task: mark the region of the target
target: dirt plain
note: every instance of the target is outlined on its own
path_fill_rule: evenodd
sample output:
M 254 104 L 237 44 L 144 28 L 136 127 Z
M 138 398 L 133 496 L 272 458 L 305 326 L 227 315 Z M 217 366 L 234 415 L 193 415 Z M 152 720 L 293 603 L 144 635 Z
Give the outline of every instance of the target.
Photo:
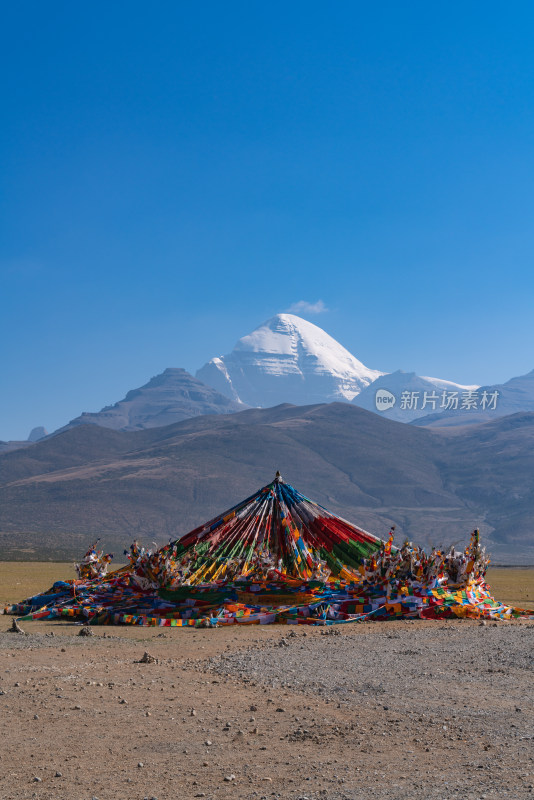
M 533 623 L 527 620 L 481 624 L 475 621 L 366 623 L 321 629 L 301 626 L 246 626 L 210 630 L 182 629 L 96 628 L 93 636 L 79 637 L 79 625 L 64 623 L 23 623 L 26 634 L 7 633 L 12 618 L 0 617 L 0 799 L 71 800 L 204 798 L 211 800 L 237 798 L 307 800 L 371 800 L 521 798 L 534 797 L 534 738 Z M 526 576 L 526 592 L 532 594 L 534 571 L 520 570 L 503 589 L 518 593 Z M 13 588 L 5 577 L 1 582 L 2 600 L 13 599 Z M 147 650 L 158 663 L 137 663 Z

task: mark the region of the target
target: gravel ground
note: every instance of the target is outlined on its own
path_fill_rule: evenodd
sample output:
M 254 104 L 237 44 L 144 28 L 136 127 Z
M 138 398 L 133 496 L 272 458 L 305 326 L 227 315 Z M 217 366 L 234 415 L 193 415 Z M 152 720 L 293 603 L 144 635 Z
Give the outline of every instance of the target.
M 524 622 L 494 623 L 458 622 L 367 623 L 323 629 L 265 626 L 210 630 L 166 629 L 96 629 L 94 637 L 78 637 L 78 626 L 28 623 L 29 635 L 0 633 L 0 800 L 80 800 L 205 798 L 211 800 L 286 798 L 292 800 L 481 800 L 485 798 L 534 799 L 533 623 Z M 146 649 L 159 660 L 153 664 L 136 664 Z
M 388 778 L 388 788 L 375 788 L 372 795 L 386 798 L 469 796 L 528 796 L 534 789 L 534 700 L 532 624 L 517 625 L 458 623 L 437 624 L 420 629 L 416 623 L 404 622 L 384 633 L 378 626 L 364 635 L 330 627 L 324 635 L 312 638 L 293 630 L 272 646 L 213 658 L 208 668 L 217 673 L 234 675 L 245 681 L 256 681 L 273 689 L 302 692 L 305 697 L 317 697 L 346 711 L 346 722 L 338 730 L 317 719 L 309 726 L 298 725 L 292 737 L 297 741 L 309 737 L 319 744 L 335 735 L 350 740 L 356 767 L 360 751 L 374 753 L 380 778 Z M 354 789 L 331 797 L 367 797 L 366 790 Z M 393 750 L 396 755 L 396 768 L 391 771 Z

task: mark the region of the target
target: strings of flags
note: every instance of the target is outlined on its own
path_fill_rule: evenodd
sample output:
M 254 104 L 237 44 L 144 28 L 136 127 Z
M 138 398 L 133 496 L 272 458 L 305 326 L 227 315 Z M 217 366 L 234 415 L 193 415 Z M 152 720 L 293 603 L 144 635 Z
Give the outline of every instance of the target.
M 76 567 L 78 579 L 58 582 L 48 591 L 7 608 L 6 612 L 28 619 L 51 619 L 66 618 L 93 624 L 116 624 L 208 627 L 229 624 L 271 623 L 325 625 L 380 619 L 415 618 L 438 619 L 463 617 L 501 619 L 532 615 L 527 611 L 506 606 L 493 599 L 484 578 L 489 561 L 480 543 L 478 531 L 474 531 L 466 550 L 433 550 L 429 553 L 409 542 L 395 548 L 393 527 L 386 542 L 342 519 L 298 492 L 277 474 L 275 480 L 229 510 L 160 549 L 146 550 L 135 542 L 125 554 L 129 564 L 108 574 L 111 555 L 97 549 L 96 541 Z

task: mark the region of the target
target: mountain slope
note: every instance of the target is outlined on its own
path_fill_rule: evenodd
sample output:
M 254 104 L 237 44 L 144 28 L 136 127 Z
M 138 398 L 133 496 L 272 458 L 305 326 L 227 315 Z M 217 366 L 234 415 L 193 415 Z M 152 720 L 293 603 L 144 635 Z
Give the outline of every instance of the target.
M 156 539 L 160 544 L 190 529 L 264 485 L 279 468 L 286 479 L 315 500 L 379 536 L 385 536 L 390 525 L 397 524 L 397 542 L 406 536 L 426 545 L 462 541 L 473 527 L 479 526 L 497 560 L 534 562 L 533 532 L 534 494 L 528 479 L 534 472 L 534 414 L 518 415 L 468 429 L 436 432 L 390 421 L 346 403 L 301 407 L 285 405 L 267 409 L 252 409 L 235 414 L 193 418 L 171 426 L 134 432 L 117 432 L 92 425 L 73 428 L 28 448 L 0 456 L 0 556 L 38 554 L 75 557 L 92 537 L 101 535 L 109 547 L 120 549 L 136 537 L 148 543 Z
M 129 391 L 124 399 L 97 412 L 84 412 L 61 430 L 82 424 L 96 424 L 103 427 L 126 431 L 165 426 L 195 416 L 210 414 L 223 414 L 243 410 L 244 406 L 215 391 L 211 386 L 207 386 L 183 369 L 177 368 L 168 368 L 162 373 L 154 377 L 142 387 Z
M 249 406 L 268 407 L 282 403 L 309 404 L 342 400 L 349 401 L 362 389 L 383 373 L 367 368 L 339 343 L 316 325 L 291 314 L 278 314 L 238 341 L 232 353 L 211 360 L 195 374 L 199 379 L 237 401 L 241 401 Z
M 407 423 L 420 418 L 422 414 L 428 413 L 435 410 L 436 414 L 446 413 L 441 407 L 441 403 L 446 403 L 451 392 L 457 392 L 461 403 L 462 393 L 471 390 L 476 390 L 477 386 L 467 386 L 436 378 L 419 376 L 412 372 L 399 371 L 383 375 L 371 384 L 363 389 L 352 401 L 355 405 L 380 414 L 394 420 Z M 380 398 L 384 391 L 387 393 L 381 403 Z M 392 405 L 389 395 L 393 395 L 395 401 Z M 376 394 L 382 389 L 381 395 Z
M 433 413 L 426 415 L 419 414 L 414 421 L 415 425 L 432 427 L 457 426 L 471 425 L 496 419 L 518 413 L 534 412 L 534 369 L 532 371 L 522 376 L 515 377 L 503 384 L 482 386 L 477 390 L 478 398 L 477 408 L 466 411 L 456 410 L 437 415 Z M 482 407 L 481 399 L 485 391 L 489 402 L 486 408 Z M 496 391 L 497 395 L 496 402 L 492 406 L 491 397 Z

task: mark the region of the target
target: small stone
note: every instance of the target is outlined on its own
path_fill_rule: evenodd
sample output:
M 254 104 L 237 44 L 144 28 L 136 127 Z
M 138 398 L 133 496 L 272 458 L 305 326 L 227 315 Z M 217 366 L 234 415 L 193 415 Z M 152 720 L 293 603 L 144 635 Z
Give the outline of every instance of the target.
M 209 766 L 209 762 L 208 761 L 204 761 L 203 764 L 204 768 L 205 767 Z
M 211 746 L 212 744 L 212 743 L 209 739 L 205 741 L 205 745 L 207 746 Z
M 34 720 L 38 720 L 39 718 L 38 714 L 35 714 L 33 717 Z
M 157 659 L 149 654 L 146 650 L 142 657 L 137 661 L 133 663 L 148 664 L 153 664 L 157 663 Z
M 66 652 L 66 649 L 65 648 L 61 648 L 61 652 Z
M 196 710 L 193 707 L 190 712 L 190 716 L 196 716 L 197 714 Z
M 276 713 L 277 712 L 285 713 L 285 709 L 280 707 L 276 709 Z
M 93 629 L 86 625 L 84 625 L 80 630 L 78 634 L 78 636 L 82 636 L 86 637 L 95 635 Z
M 236 777 L 234 774 L 230 774 L 232 775 L 225 776 L 224 781 L 227 782 L 235 781 Z
M 145 717 L 147 717 L 151 716 L 151 712 L 147 711 L 146 713 L 145 711 Z
M 258 709 L 256 705 L 251 705 L 249 708 L 250 711 L 252 712 L 256 712 Z
M 124 699 L 120 699 L 119 703 L 122 704 L 128 704 L 126 700 Z
M 55 777 L 62 777 L 62 773 L 60 771 L 56 771 L 55 773 Z
M 139 768 L 143 768 L 144 765 L 143 762 L 138 762 L 137 767 Z
M 34 782 L 42 782 L 42 779 L 39 777 L 35 776 L 33 779 Z

